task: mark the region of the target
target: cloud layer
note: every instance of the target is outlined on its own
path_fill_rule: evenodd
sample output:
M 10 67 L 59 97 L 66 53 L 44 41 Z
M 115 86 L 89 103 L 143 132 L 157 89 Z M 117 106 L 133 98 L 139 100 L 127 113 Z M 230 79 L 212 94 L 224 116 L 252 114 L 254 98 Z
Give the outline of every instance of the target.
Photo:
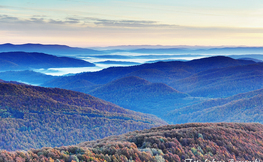
M 221 2 L 201 0 L 197 2 L 193 0 L 185 1 L 152 0 L 152 1 L 145 0 L 141 1 L 135 0 L 120 1 L 112 0 L 102 1 L 78 0 L 74 1 L 62 0 L 57 0 L 37 1 L 32 0 L 22 1 L 18 3 L 14 0 L 1 2 L 0 9 L 0 43 L 54 43 L 71 45 L 76 46 L 98 46 L 140 44 L 159 45 L 244 45 L 263 46 L 263 23 L 261 18 L 263 14 L 260 5 L 262 1 L 255 0 L 254 5 L 245 0 L 238 0 L 239 4 L 238 6 L 232 1 L 222 0 Z

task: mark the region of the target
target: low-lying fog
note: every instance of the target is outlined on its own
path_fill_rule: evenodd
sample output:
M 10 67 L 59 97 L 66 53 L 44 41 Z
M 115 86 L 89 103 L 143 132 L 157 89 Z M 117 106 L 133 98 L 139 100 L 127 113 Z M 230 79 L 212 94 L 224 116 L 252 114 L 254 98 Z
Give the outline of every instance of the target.
M 84 72 L 90 72 L 99 71 L 106 68 L 110 67 L 123 66 L 130 66 L 137 65 L 145 63 L 151 63 L 161 61 L 176 61 L 174 60 L 182 61 L 186 61 L 207 57 L 210 55 L 192 55 L 164 54 L 149 54 L 133 53 L 129 53 L 125 52 L 123 53 L 114 53 L 106 55 L 87 55 L 89 56 L 82 55 L 78 55 L 77 58 L 80 59 L 93 63 L 97 66 L 93 67 L 86 67 L 64 68 L 58 68 L 40 69 L 36 69 L 33 71 L 44 73 L 49 75 L 58 76 L 70 74 L 74 74 Z

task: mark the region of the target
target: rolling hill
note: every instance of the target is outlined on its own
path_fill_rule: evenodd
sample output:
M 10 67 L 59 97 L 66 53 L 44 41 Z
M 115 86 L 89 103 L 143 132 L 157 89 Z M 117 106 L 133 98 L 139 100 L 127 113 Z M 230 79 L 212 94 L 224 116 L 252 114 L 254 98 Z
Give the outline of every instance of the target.
M 51 147 L 70 145 L 76 144 L 84 141 L 97 139 L 112 135 L 120 134 L 135 130 L 140 130 L 166 124 L 164 121 L 153 116 L 140 113 L 124 109 L 111 103 L 102 100 L 89 95 L 77 92 L 55 88 L 55 89 L 31 86 L 6 83 L 0 83 L 0 145 L 0 149 L 13 150 L 27 150 L 32 148 Z
M 189 95 L 178 91 L 170 87 L 163 83 L 152 83 L 144 79 L 133 76 L 125 77 L 111 82 L 94 89 L 86 93 L 90 94 L 94 96 L 113 103 L 125 108 L 136 111 L 153 114 L 161 117 L 168 112 L 176 107 L 176 105 L 186 105 L 190 102 L 201 102 L 198 100 L 193 98 L 189 99 Z
M 205 123 L 203 124 L 192 124 L 170 125 L 139 131 L 130 132 L 122 135 L 109 137 L 99 140 L 81 143 L 75 146 L 63 147 L 58 147 L 54 148 L 48 147 L 40 149 L 33 149 L 27 152 L 18 151 L 14 152 L 0 151 L 0 160 L 5 161 L 50 161 L 59 161 L 63 162 L 70 161 L 83 161 L 112 162 L 117 161 L 128 162 L 142 162 L 146 161 L 157 162 L 163 162 L 167 161 L 172 162 L 181 162 L 189 159 L 201 161 L 228 161 L 232 159 L 232 161 L 260 161 L 263 157 L 263 134 L 262 132 L 263 128 L 262 124 L 224 123 Z
M 0 60 L 3 64 L 0 65 L 0 71 L 19 70 L 27 70 L 36 69 L 47 68 L 76 67 L 90 67 L 95 66 L 95 65 L 86 61 L 68 57 L 59 57 L 42 53 L 38 53 L 34 52 L 33 53 L 21 52 L 2 52 L 4 53 L 0 53 Z
M 258 90 L 246 93 L 240 94 L 226 98 L 213 99 L 189 106 L 175 110 L 169 113 L 165 116 L 168 120 L 174 123 L 178 123 L 201 122 L 254 122 L 263 123 L 263 114 L 262 110 L 263 104 L 263 89 Z

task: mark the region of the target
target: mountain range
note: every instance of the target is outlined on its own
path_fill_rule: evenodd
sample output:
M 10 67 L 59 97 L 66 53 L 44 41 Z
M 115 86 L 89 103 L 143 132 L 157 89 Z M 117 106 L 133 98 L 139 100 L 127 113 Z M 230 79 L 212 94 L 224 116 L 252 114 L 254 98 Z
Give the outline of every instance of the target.
M 84 92 L 105 100 L 116 104 L 128 109 L 141 112 L 154 114 L 170 123 L 178 123 L 171 117 L 166 117 L 172 110 L 179 109 L 199 103 L 212 98 L 222 98 L 252 91 L 263 88 L 263 64 L 248 60 L 238 60 L 223 56 L 212 57 L 183 62 L 181 61 L 162 62 L 152 63 L 128 67 L 114 67 L 95 72 L 86 72 L 72 76 L 62 77 L 46 82 L 43 86 L 52 87 L 68 88 L 72 90 Z M 77 82 L 82 82 L 76 87 Z
M 70 56 L 77 55 L 97 55 L 122 52 L 150 54 L 202 54 L 225 55 L 229 55 L 233 54 L 233 56 L 240 55 L 263 54 L 263 47 L 223 47 L 225 46 L 220 47 L 198 46 L 146 46 L 148 45 L 140 46 L 122 46 L 99 48 L 93 47 L 95 48 L 86 48 L 72 47 L 64 45 L 52 44 L 35 44 L 31 43 L 25 44 L 15 44 L 7 43 L 5 44 L 0 44 L 0 52 L 12 52 L 16 51 L 33 52 L 45 53 L 55 55 L 72 55 Z
M 151 82 L 161 82 L 167 84 L 171 83 L 176 80 L 185 78 L 197 73 L 208 70 L 219 68 L 223 68 L 235 66 L 242 65 L 254 64 L 256 62 L 249 60 L 236 60 L 228 57 L 222 56 L 216 56 L 214 57 L 205 58 L 201 59 L 198 59 L 190 61 L 172 61 L 166 62 L 148 63 L 140 65 L 125 67 L 112 67 L 96 72 L 85 72 L 71 76 L 56 79 L 50 82 L 44 83 L 43 86 L 58 87 L 64 84 L 72 82 L 78 80 L 83 80 L 81 79 L 87 80 L 95 84 L 105 84 L 117 79 L 124 77 L 131 76 L 137 76 L 141 78 L 145 79 Z
M 59 162 L 98 161 L 154 161 L 158 162 L 171 161 L 179 162 L 188 159 L 203 161 L 207 160 L 226 161 L 233 159 L 237 161 L 254 161 L 263 159 L 263 143 L 262 124 L 263 90 L 263 64 L 260 60 L 262 47 L 212 48 L 195 48 L 187 49 L 183 47 L 156 49 L 133 49 L 105 50 L 101 51 L 56 45 L 40 45 L 36 44 L 16 45 L 6 44 L 0 46 L 0 51 L 8 50 L 0 54 L 0 61 L 2 69 L 0 76 L 0 161 L 54 161 Z M 96 72 L 85 72 L 74 75 L 64 76 L 52 76 L 32 71 L 36 68 L 95 66 L 94 64 L 78 59 L 58 56 L 88 55 L 100 58 L 109 57 L 130 58 L 130 55 L 107 55 L 115 51 L 122 52 L 147 52 L 151 55 L 166 53 L 164 57 L 168 56 L 166 52 L 179 52 L 182 56 L 192 52 L 202 55 L 208 53 L 212 55 L 217 53 L 232 54 L 228 56 L 216 56 L 188 61 L 162 61 L 127 67 L 112 67 Z M 117 62 L 108 61 L 99 63 L 124 63 L 121 61 Z M 27 83 L 39 85 L 44 87 L 26 85 Z M 248 53 L 257 53 L 250 58 Z M 19 53 L 18 48 L 26 51 Z M 143 58 L 148 56 L 142 55 L 137 58 Z M 169 123 L 178 125 L 166 125 Z
M 20 81 L 26 83 L 41 85 L 47 87 L 56 87 L 86 93 L 118 105 L 124 108 L 140 112 L 154 114 L 170 123 L 175 123 L 180 122 L 170 117 L 166 117 L 171 111 L 200 103 L 213 98 L 223 98 L 252 91 L 263 88 L 263 64 L 249 60 L 241 60 L 223 56 L 212 57 L 199 59 L 188 61 L 175 61 L 151 63 L 127 67 L 112 67 L 96 72 L 86 72 L 74 75 L 57 77 L 45 75 L 31 71 L 9 72 L 0 73 L 0 79 L 11 81 Z

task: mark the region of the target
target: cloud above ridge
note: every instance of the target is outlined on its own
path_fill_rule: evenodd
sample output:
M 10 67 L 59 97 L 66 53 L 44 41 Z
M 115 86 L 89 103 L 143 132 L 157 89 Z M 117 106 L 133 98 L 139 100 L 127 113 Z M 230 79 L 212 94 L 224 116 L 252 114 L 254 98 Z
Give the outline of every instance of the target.
M 137 20 L 127 19 L 117 20 L 94 17 L 69 16 L 63 19 L 53 19 L 45 15 L 34 15 L 28 18 L 24 18 L 8 15 L 0 15 L 0 34 L 2 34 L 2 40 L 6 40 L 7 36 L 11 40 L 14 33 L 23 41 L 28 40 L 35 40 L 39 39 L 46 40 L 51 38 L 55 41 L 61 41 L 66 44 L 73 40 L 80 42 L 86 40 L 89 44 L 93 42 L 104 44 L 115 42 L 113 45 L 120 44 L 125 40 L 130 44 L 142 43 L 144 41 L 149 43 L 147 44 L 185 44 L 181 42 L 192 40 L 193 44 L 204 45 L 208 42 L 218 42 L 219 39 L 227 38 L 229 42 L 236 40 L 244 39 L 248 36 L 256 38 L 253 40 L 258 41 L 262 38 L 263 28 L 228 27 L 187 26 L 161 23 L 157 21 L 145 20 Z M 201 42 L 203 44 L 197 44 Z M 223 44 L 225 42 L 219 42 Z

